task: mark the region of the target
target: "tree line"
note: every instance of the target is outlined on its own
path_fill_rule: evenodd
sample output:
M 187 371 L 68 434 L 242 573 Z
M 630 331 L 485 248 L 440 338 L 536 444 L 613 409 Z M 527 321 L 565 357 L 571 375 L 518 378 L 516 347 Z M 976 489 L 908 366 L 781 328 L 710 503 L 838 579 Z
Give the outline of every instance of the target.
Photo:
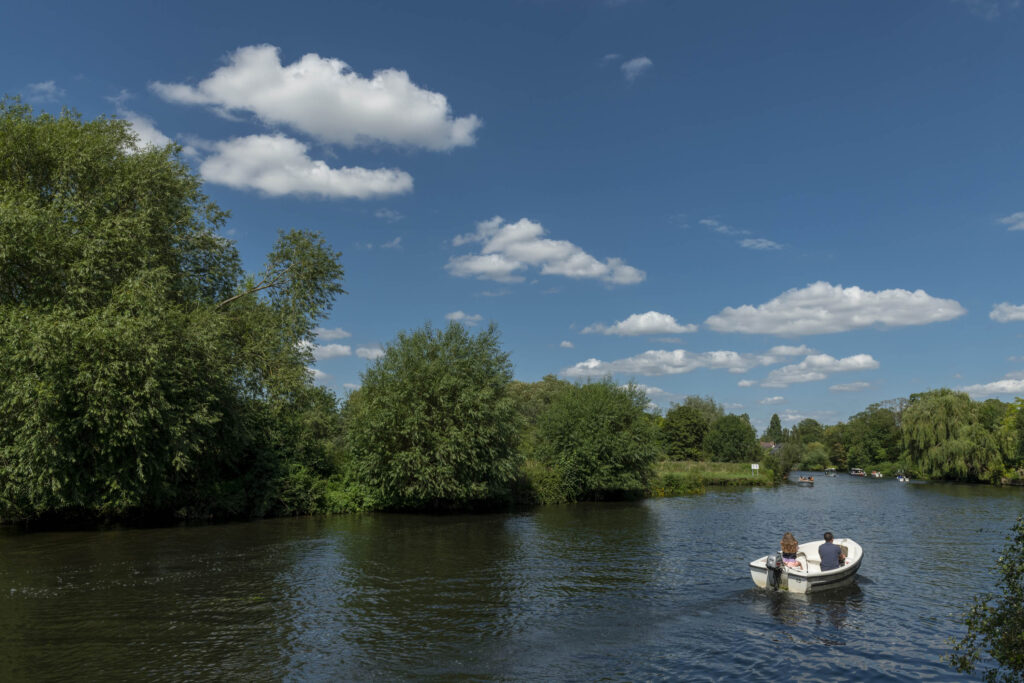
M 48 518 L 216 518 L 387 509 L 461 509 L 511 503 L 544 503 L 642 496 L 651 492 L 655 464 L 665 459 L 760 463 L 778 480 L 793 466 L 900 464 L 928 476 L 995 482 L 1022 461 L 1020 404 L 978 403 L 948 390 L 913 396 L 900 404 L 872 406 L 846 423 L 825 427 L 809 419 L 784 431 L 775 416 L 765 437 L 785 444 L 777 455 L 763 450 L 748 416 L 729 414 L 710 397 L 690 396 L 661 416 L 640 387 L 605 380 L 573 384 L 549 375 L 534 383 L 516 382 L 495 326 L 474 334 L 458 323 L 401 332 L 363 374 L 361 387 L 342 399 L 313 383 L 309 373 L 317 326 L 344 290 L 341 257 L 318 233 L 296 230 L 281 232 L 260 273 L 246 273 L 235 245 L 220 234 L 229 214 L 208 199 L 176 146 L 142 148 L 126 122 L 102 117 L 88 122 L 71 112 L 36 115 L 17 99 L 0 100 L 0 483 L 0 521 Z

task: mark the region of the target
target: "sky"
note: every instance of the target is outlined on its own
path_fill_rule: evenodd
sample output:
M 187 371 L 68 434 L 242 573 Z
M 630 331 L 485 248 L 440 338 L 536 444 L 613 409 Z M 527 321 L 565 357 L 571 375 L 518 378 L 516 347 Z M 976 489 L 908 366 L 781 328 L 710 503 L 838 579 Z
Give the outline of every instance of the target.
M 663 411 L 688 395 L 711 396 L 730 412 L 747 413 L 760 431 L 777 412 L 786 426 L 810 417 L 827 424 L 843 421 L 873 403 L 945 386 L 967 391 L 976 399 L 1024 396 L 1024 297 L 1020 265 L 1024 231 L 1024 6 L 1020 0 L 936 0 L 815 2 L 621 0 L 436 2 L 5 3 L 0 10 L 0 91 L 51 113 L 70 106 L 89 119 L 105 114 L 130 120 L 143 145 L 177 142 L 211 198 L 232 214 L 226 228 L 249 271 L 258 272 L 280 229 L 318 230 L 342 256 L 347 294 L 337 300 L 316 341 L 314 379 L 344 396 L 397 333 L 458 320 L 476 332 L 496 323 L 518 380 L 533 382 L 550 373 L 575 382 L 611 377 L 642 385 Z

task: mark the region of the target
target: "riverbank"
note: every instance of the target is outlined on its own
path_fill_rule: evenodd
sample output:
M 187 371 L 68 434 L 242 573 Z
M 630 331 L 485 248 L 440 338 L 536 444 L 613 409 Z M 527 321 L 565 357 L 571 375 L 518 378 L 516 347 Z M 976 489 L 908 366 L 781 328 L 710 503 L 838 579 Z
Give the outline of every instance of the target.
M 767 470 L 752 470 L 749 463 L 704 462 L 692 461 L 660 461 L 654 465 L 654 477 L 651 485 L 650 496 L 655 498 L 700 493 L 710 486 L 773 486 L 777 484 Z

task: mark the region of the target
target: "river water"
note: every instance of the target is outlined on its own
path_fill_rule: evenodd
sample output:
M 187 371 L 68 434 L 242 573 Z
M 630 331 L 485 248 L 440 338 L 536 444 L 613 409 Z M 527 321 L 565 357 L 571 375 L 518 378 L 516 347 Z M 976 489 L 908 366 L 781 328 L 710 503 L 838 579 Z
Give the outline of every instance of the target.
M 994 560 L 1024 502 L 1024 490 L 864 479 L 842 475 L 817 478 L 813 489 L 788 484 L 774 489 L 717 490 L 698 496 L 615 503 L 554 506 L 519 514 L 440 516 L 387 514 L 274 520 L 210 526 L 82 532 L 0 533 L 0 680 L 134 679 L 173 680 L 670 680 L 741 679 L 752 680 L 958 680 L 940 657 L 949 650 L 946 640 L 963 632 L 955 621 L 973 594 L 992 589 Z M 866 555 L 855 585 L 817 596 L 774 595 L 754 588 L 746 564 L 775 549 L 787 529 L 803 543 L 829 530 L 860 542 Z

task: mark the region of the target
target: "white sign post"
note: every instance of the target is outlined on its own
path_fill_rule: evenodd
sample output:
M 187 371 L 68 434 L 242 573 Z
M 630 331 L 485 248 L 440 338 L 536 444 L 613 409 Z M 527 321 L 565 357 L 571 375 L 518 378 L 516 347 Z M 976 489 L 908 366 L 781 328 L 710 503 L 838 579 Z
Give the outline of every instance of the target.
M 757 463 L 752 463 L 751 466 L 751 470 L 756 473 L 759 469 L 759 464 Z

